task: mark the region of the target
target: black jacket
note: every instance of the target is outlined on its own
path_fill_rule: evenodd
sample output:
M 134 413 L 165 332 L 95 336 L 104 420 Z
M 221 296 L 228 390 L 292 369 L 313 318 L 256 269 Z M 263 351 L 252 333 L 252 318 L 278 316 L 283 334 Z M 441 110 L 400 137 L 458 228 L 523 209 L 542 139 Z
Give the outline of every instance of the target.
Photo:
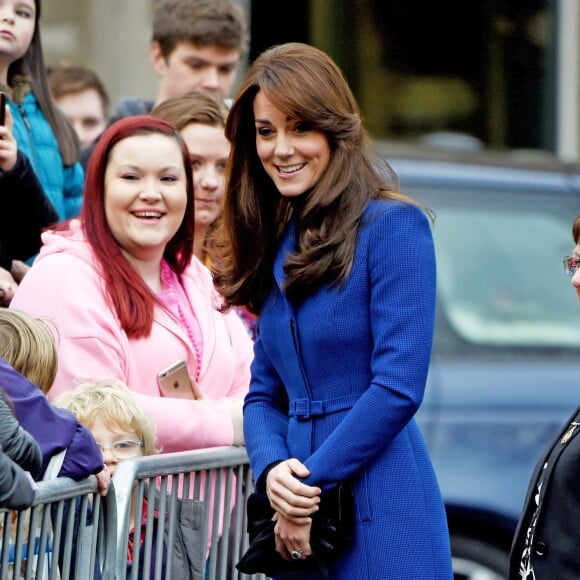
M 41 185 L 26 156 L 19 152 L 16 163 L 13 169 L 7 172 L 0 171 L 0 242 L 0 267 L 10 270 L 12 260 L 26 260 L 37 254 L 41 245 L 40 235 L 43 229 L 58 222 L 58 214 L 46 196 Z
M 536 580 L 553 580 L 560 579 L 571 580 L 580 579 L 580 535 L 577 524 L 580 520 L 580 407 L 578 407 L 543 454 L 536 466 L 531 479 L 511 550 L 509 580 L 520 580 L 520 562 L 525 545 L 527 532 L 536 510 L 535 497 L 537 493 L 538 478 L 542 477 L 542 486 L 539 501 L 539 511 L 531 548 L 531 558 Z M 548 462 L 545 472 L 543 467 Z

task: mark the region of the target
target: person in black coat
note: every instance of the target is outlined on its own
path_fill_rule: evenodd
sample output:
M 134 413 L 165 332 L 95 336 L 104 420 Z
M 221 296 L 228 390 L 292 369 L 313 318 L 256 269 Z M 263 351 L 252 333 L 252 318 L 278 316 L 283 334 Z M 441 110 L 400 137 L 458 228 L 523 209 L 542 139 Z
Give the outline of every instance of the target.
M 578 530 L 578 519 L 580 515 L 580 405 L 572 414 L 542 455 L 533 472 L 511 548 L 509 580 L 531 580 L 580 579 L 580 534 Z M 580 215 L 573 222 L 572 232 L 575 245 L 572 255 L 564 258 L 564 269 L 571 279 L 580 303 Z
M 20 280 L 28 268 L 23 262 L 36 255 L 41 245 L 41 233 L 43 229 L 58 221 L 58 214 L 46 196 L 41 185 L 36 176 L 27 157 L 18 150 L 12 131 L 12 119 L 9 107 L 5 106 L 5 124 L 0 126 L 0 204 L 2 208 L 0 215 L 0 305 L 8 306 Z
M 32 478 L 39 476 L 42 466 L 42 454 L 39 446 L 33 437 L 23 429 L 14 415 L 11 402 L 5 392 L 0 387 L 0 508 L 17 509 L 22 509 L 31 505 L 34 498 L 35 485 Z

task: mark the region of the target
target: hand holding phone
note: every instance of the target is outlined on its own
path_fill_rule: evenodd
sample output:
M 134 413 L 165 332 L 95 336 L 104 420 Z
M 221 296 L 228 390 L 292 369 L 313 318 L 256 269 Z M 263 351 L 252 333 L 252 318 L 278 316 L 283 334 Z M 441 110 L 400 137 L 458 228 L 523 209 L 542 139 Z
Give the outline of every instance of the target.
M 196 399 L 195 395 L 185 361 L 181 360 L 160 371 L 158 375 L 158 382 L 163 395 L 169 397 L 191 399 Z

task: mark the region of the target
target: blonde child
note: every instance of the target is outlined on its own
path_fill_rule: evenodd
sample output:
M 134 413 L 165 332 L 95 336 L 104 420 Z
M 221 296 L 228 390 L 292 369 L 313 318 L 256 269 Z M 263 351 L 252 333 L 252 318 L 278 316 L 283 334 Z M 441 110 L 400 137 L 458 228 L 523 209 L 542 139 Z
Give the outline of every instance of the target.
M 70 410 L 82 424 L 91 430 L 103 454 L 103 461 L 113 475 L 118 464 L 125 460 L 157 453 L 154 423 L 152 418 L 137 401 L 127 386 L 116 379 L 105 379 L 93 382 L 85 382 L 61 394 L 54 400 L 54 404 Z M 201 503 L 190 500 L 179 500 L 177 518 L 178 524 L 172 545 L 173 569 L 173 577 L 186 579 L 199 577 L 203 564 L 202 559 L 194 560 L 194 554 L 201 552 L 185 542 L 184 533 L 190 538 L 192 529 L 196 537 L 202 538 L 201 522 L 202 518 L 189 518 L 187 510 L 181 508 L 186 501 L 195 509 L 201 510 Z M 144 577 L 144 554 L 141 550 L 138 564 L 133 562 L 135 541 L 142 542 L 147 524 L 148 498 L 143 498 L 142 511 L 142 522 L 136 522 L 138 492 L 134 491 L 132 499 L 130 513 L 129 539 L 127 553 L 127 578 L 135 565 L 132 577 Z M 165 522 L 162 570 L 165 570 L 167 559 L 167 539 L 169 532 L 167 517 Z M 155 556 L 157 552 L 156 545 L 157 532 L 154 530 L 151 563 L 151 571 L 155 570 L 156 563 Z M 158 524 L 157 512 L 155 512 L 153 525 L 155 529 Z M 155 498 L 155 508 L 159 504 Z
M 57 351 L 54 337 L 48 322 L 40 319 L 36 319 L 24 312 L 16 310 L 10 310 L 3 308 L 0 312 L 0 355 L 17 371 L 42 390 L 44 394 L 48 393 L 56 375 L 58 364 Z
M 43 463 L 41 475 L 45 472 L 51 457 L 65 449 L 67 450 L 59 475 L 79 480 L 96 473 L 101 495 L 107 494 L 111 474 L 104 467 L 101 453 L 88 429 L 80 424 L 72 414 L 49 404 L 46 394 L 52 385 L 58 366 L 56 345 L 49 323 L 14 309 L 0 308 L 0 382 L 13 403 L 15 414 L 21 424 L 37 441 L 42 451 Z

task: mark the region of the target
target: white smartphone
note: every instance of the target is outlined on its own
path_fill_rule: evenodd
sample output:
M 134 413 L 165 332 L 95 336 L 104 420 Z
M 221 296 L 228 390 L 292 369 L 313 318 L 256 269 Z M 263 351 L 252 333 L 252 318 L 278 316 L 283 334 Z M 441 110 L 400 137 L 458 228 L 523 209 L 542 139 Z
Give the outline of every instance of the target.
M 190 377 L 184 360 L 179 360 L 168 367 L 162 370 L 158 374 L 158 381 L 162 394 L 168 397 L 192 399 L 196 399 L 192 386 Z

